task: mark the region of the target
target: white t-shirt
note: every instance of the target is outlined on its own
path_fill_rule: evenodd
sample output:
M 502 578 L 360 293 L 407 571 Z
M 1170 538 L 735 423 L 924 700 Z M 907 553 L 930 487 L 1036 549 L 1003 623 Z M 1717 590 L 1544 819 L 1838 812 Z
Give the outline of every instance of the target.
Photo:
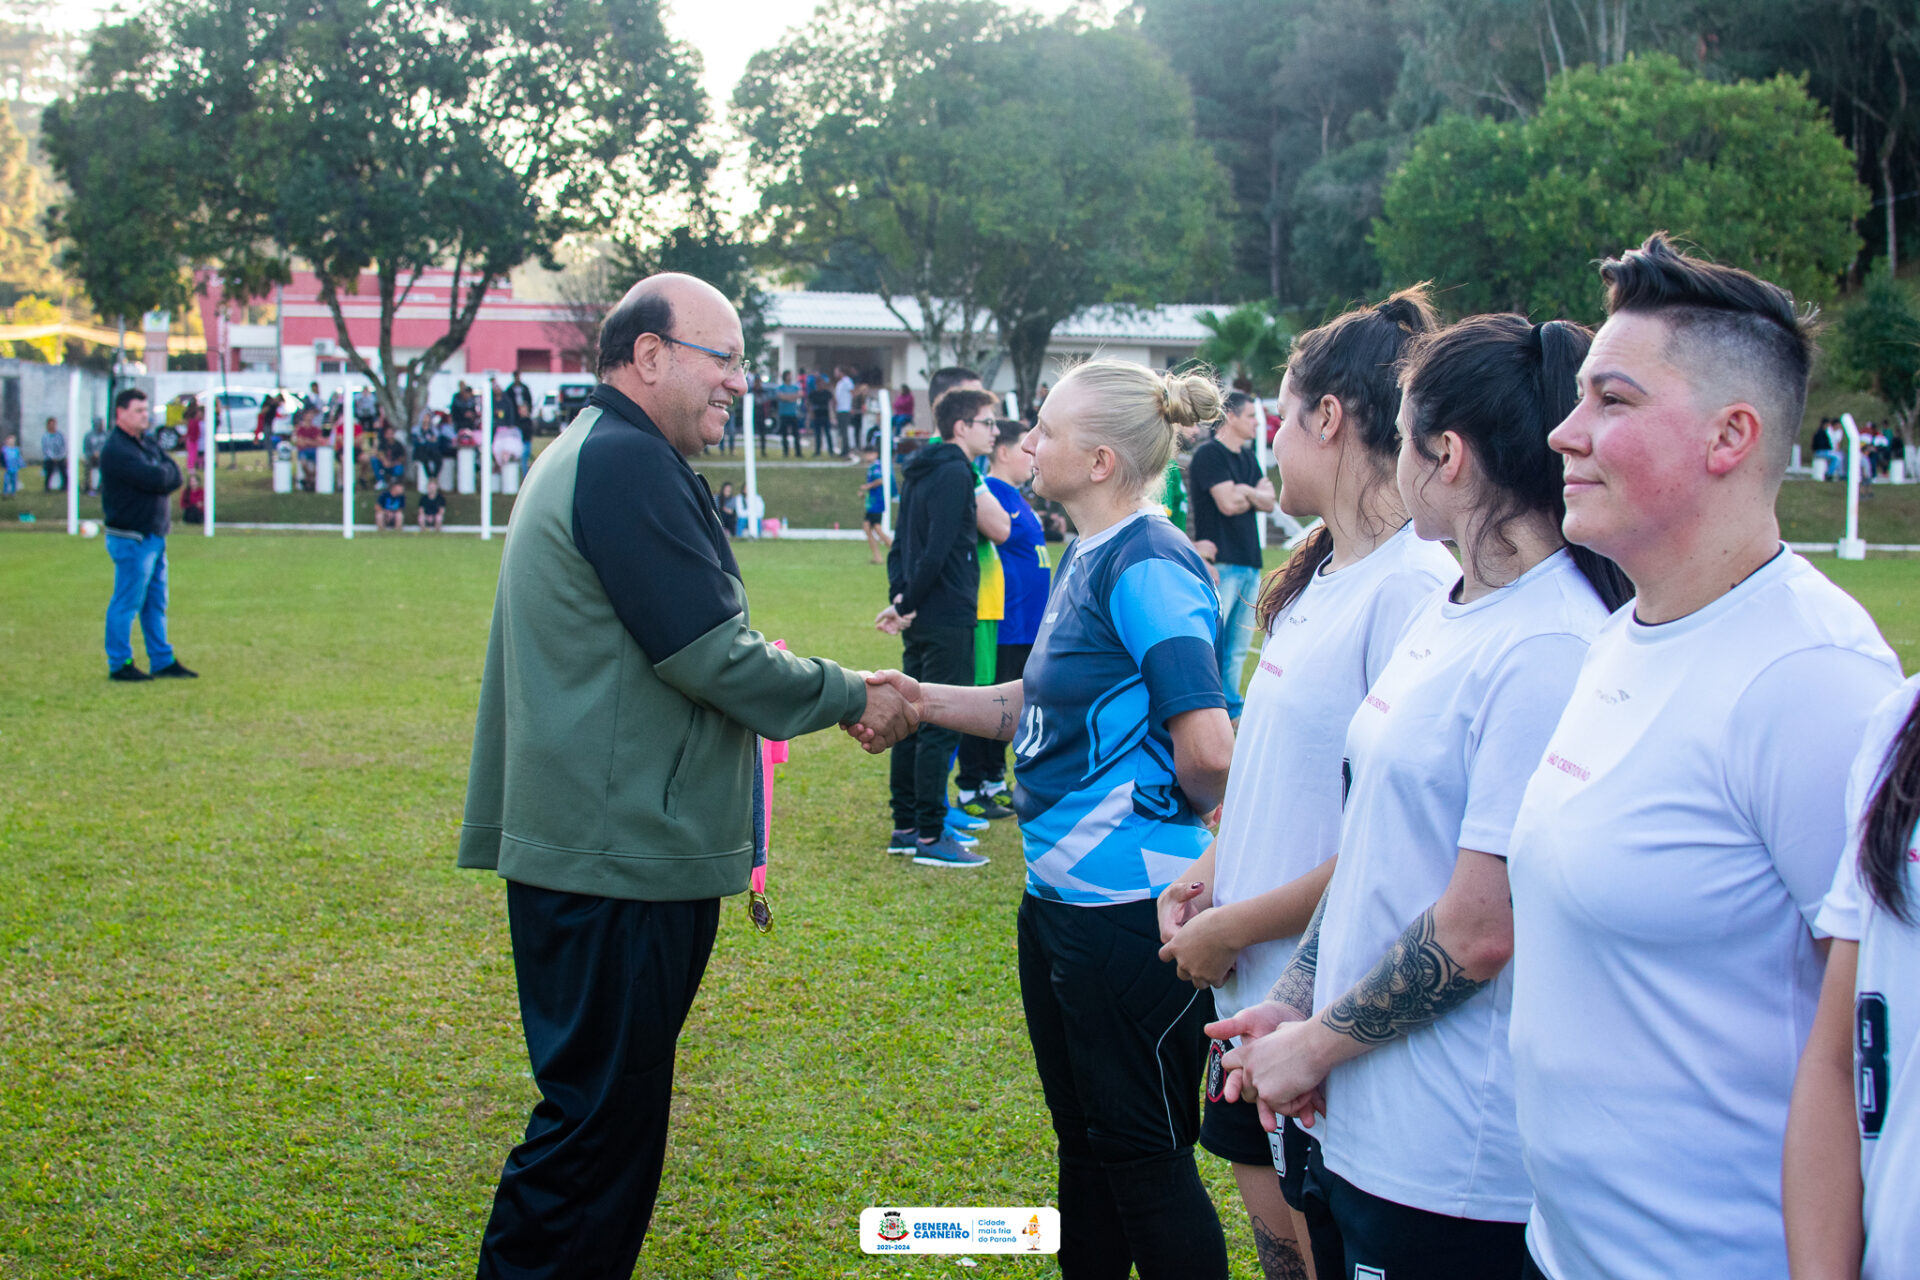
M 851 377 L 843 375 L 835 385 L 835 407 L 838 412 L 850 412 L 853 407 L 853 399 L 855 384 Z
M 1408 524 L 1363 559 L 1336 572 L 1317 572 L 1267 637 L 1246 694 L 1216 845 L 1213 899 L 1217 906 L 1253 898 L 1311 871 L 1337 852 L 1343 794 L 1341 762 L 1349 722 L 1365 693 L 1379 675 L 1415 608 L 1459 576 L 1458 565 L 1441 544 L 1420 539 Z M 1298 935 L 1254 944 L 1240 951 L 1234 968 L 1214 994 L 1217 1015 L 1224 1020 L 1265 999 L 1297 947 Z
M 1800 557 L 1785 550 L 1730 592 L 1688 617 L 1649 627 L 1621 609 L 1595 639 L 1560 723 L 1527 788 L 1509 861 L 1516 926 L 1511 1040 L 1520 1126 L 1536 1199 L 1528 1237 L 1536 1262 L 1555 1280 L 1703 1277 L 1787 1277 L 1780 1189 L 1782 1146 L 1792 1080 L 1816 1004 L 1822 966 L 1809 927 L 1844 843 L 1843 782 L 1871 710 L 1899 680 L 1898 664 L 1864 609 Z
M 1521 796 L 1575 680 L 1590 638 L 1606 617 L 1605 606 L 1563 549 L 1506 587 L 1461 606 L 1439 590 L 1417 611 L 1380 676 L 1353 715 L 1346 741 L 1351 783 L 1320 932 L 1315 1007 L 1324 1010 L 1373 969 L 1404 931 L 1443 896 L 1463 848 L 1504 857 Z M 1326 1082 L 1327 1113 L 1321 1140 L 1326 1167 L 1373 1195 L 1435 1213 L 1487 1221 L 1523 1222 L 1531 1200 L 1515 1125 L 1507 1036 L 1511 969 L 1430 1025 L 1335 1068 Z
M 1855 1093 L 1860 1130 L 1866 1248 L 1862 1280 L 1895 1280 L 1912 1274 L 1920 1257 L 1920 1214 L 1915 1213 L 1915 1196 L 1920 1190 L 1920 1040 L 1913 1021 L 1920 1012 L 1920 929 L 1902 922 L 1877 905 L 1859 872 L 1858 833 L 1879 784 L 1885 761 L 1920 692 L 1919 676 L 1885 700 L 1873 715 L 1848 782 L 1846 810 L 1856 835 L 1837 867 L 1832 886 L 1816 916 L 1816 930 L 1860 944 L 1855 991 Z M 1920 838 L 1911 837 L 1906 856 L 1906 899 L 1911 914 L 1920 915 Z

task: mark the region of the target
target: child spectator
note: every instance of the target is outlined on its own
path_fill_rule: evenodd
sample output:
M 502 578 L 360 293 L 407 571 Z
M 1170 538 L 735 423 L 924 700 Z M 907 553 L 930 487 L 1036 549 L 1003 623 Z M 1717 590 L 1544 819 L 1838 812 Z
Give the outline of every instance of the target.
M 431 529 L 438 530 L 442 528 L 446 498 L 441 493 L 437 480 L 430 479 L 420 499 L 418 510 L 418 525 L 423 530 Z
M 22 454 L 19 448 L 17 435 L 9 435 L 0 451 L 0 468 L 4 468 L 4 483 L 0 487 L 0 496 L 11 498 L 19 491 L 18 475 L 22 464 Z
M 406 501 L 403 480 L 396 475 L 378 496 L 376 503 L 376 529 L 391 529 L 398 531 L 403 526 Z M 422 503 L 423 509 L 425 501 L 423 497 Z
M 877 446 L 868 444 L 862 450 L 862 458 L 867 464 L 866 480 L 862 487 L 865 500 L 863 526 L 870 553 L 870 562 L 876 564 L 883 563 L 883 549 L 891 547 L 892 539 L 883 526 L 886 507 L 886 491 L 885 480 Z

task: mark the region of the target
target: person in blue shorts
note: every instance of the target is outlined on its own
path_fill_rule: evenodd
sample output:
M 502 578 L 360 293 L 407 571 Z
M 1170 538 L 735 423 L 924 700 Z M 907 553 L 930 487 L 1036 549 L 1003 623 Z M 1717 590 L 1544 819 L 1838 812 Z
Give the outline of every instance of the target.
M 1010 534 L 996 547 L 1004 585 L 1004 609 L 997 628 L 992 684 L 1018 680 L 1023 675 L 1046 603 L 1050 575 L 1044 528 L 1020 489 L 1033 477 L 1032 458 L 1021 448 L 1028 425 L 1013 419 L 998 419 L 995 444 L 987 460 L 986 489 L 1010 518 Z M 969 736 L 960 741 L 956 782 L 958 807 L 975 818 L 998 819 L 1012 815 L 1006 781 L 1005 743 L 997 739 Z
M 1178 428 L 1220 417 L 1219 388 L 1199 374 L 1164 374 L 1118 360 L 1093 360 L 1072 369 L 1052 392 L 1024 446 L 1034 463 L 1036 493 L 1063 503 L 1079 534 L 1056 573 L 1023 678 L 985 687 L 921 684 L 895 671 L 869 677 L 898 687 L 923 723 L 1013 742 L 1027 879 L 1018 917 L 1019 976 L 1029 1035 L 1058 1144 L 1064 1275 L 1210 1280 L 1228 1274 L 1223 1232 L 1193 1159 L 1211 999 L 1158 960 L 1157 894 L 1210 843 L 1205 821 L 1223 797 L 1234 742 L 1215 653 L 1220 606 L 1209 574 L 1185 535 L 1144 501 L 1165 472 Z
M 862 488 L 864 503 L 863 527 L 870 552 L 870 563 L 883 564 L 885 550 L 892 546 L 892 538 L 883 525 L 887 506 L 887 488 L 877 446 L 869 445 L 862 449 L 862 460 L 866 463 L 866 476 Z

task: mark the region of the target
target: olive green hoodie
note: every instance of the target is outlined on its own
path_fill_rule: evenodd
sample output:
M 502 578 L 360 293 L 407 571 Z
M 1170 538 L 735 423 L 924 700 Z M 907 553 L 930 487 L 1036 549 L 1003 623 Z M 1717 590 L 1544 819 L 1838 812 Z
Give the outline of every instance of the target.
M 546 889 L 626 899 L 697 900 L 745 891 L 750 870 L 755 736 L 784 739 L 859 718 L 867 698 L 861 678 L 829 661 L 789 655 L 749 628 L 745 590 L 705 483 L 628 397 L 602 384 L 582 413 L 536 461 L 516 501 L 506 539 L 481 690 L 458 863 Z

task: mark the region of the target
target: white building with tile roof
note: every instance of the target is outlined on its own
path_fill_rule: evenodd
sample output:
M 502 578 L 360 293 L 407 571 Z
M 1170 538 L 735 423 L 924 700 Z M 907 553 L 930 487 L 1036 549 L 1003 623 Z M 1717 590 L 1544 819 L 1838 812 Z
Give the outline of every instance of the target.
M 784 371 L 829 371 L 841 365 L 880 377 L 892 390 L 904 384 L 913 389 L 922 418 L 926 414 L 925 395 L 930 373 L 938 366 L 876 294 L 796 291 L 770 294 L 768 309 L 770 355 L 777 351 L 777 373 Z M 1191 358 L 1209 333 L 1197 316 L 1214 308 L 1204 305 L 1172 304 L 1149 308 L 1093 307 L 1056 326 L 1041 381 L 1052 382 L 1071 361 L 1095 355 L 1132 361 L 1158 369 L 1170 367 Z M 1014 388 L 1013 366 L 1003 360 L 992 381 L 995 390 L 1006 391 Z M 895 305 L 908 320 L 918 320 L 918 306 L 910 299 L 899 299 Z

